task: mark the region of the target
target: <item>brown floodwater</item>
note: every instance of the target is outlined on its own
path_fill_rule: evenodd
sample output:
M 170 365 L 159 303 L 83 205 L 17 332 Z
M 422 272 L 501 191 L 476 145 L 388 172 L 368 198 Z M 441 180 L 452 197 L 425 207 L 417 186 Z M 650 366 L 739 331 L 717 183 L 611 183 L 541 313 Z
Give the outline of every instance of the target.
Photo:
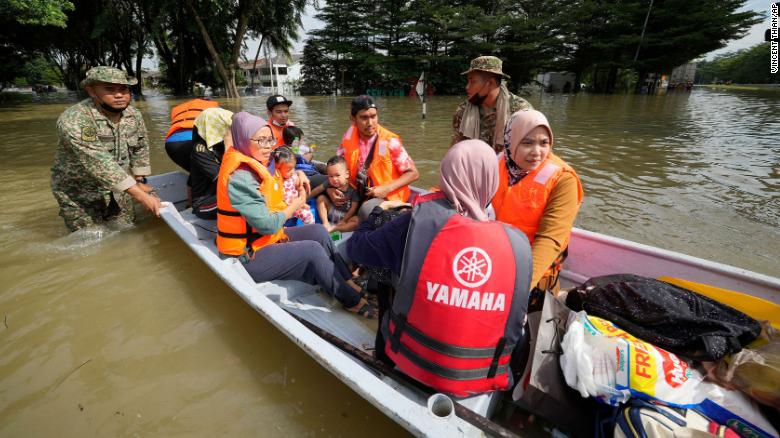
M 0 163 L 0 374 L 0 436 L 366 436 L 399 436 L 405 432 L 322 368 L 235 295 L 161 221 L 146 217 L 130 230 L 97 229 L 70 235 L 57 215 L 57 205 L 49 190 L 49 171 L 57 141 L 55 119 L 70 103 L 35 103 L 0 107 L 3 159 Z M 780 119 L 780 96 L 771 93 L 695 90 L 691 93 L 656 96 L 535 95 L 528 99 L 548 116 L 555 133 L 555 151 L 575 168 L 583 180 L 585 199 L 576 223 L 580 227 L 780 277 Z M 452 114 L 459 97 L 430 98 L 428 118 L 421 120 L 419 102 L 412 98 L 378 98 L 381 123 L 399 134 L 421 171 L 420 187 L 436 184 L 438 163 L 450 143 Z M 348 124 L 348 98 L 293 97 L 292 118 L 319 147 L 316 158 L 324 160 L 331 155 Z M 154 95 L 135 105 L 143 111 L 150 137 L 154 172 L 176 170 L 165 154 L 162 141 L 171 107 L 182 101 Z M 228 109 L 264 113 L 264 98 L 256 97 L 224 103 Z

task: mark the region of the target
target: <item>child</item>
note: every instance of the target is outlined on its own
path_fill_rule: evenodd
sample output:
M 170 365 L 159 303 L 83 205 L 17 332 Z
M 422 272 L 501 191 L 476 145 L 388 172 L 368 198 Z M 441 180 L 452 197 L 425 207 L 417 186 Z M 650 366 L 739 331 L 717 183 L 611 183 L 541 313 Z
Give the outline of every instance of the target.
M 345 196 L 347 202 L 337 207 L 328 196 L 327 192 L 317 197 L 317 211 L 325 227 L 329 231 L 340 231 L 344 232 L 356 230 L 359 224 L 359 220 L 356 214 L 359 206 L 360 197 L 355 188 L 350 185 L 349 180 L 349 174 L 346 161 L 343 157 L 338 156 L 334 156 L 326 163 L 326 170 L 329 186 L 340 190 Z
M 276 176 L 283 179 L 284 198 L 286 203 L 290 204 L 294 199 L 298 197 L 299 190 L 303 190 L 296 172 L 295 173 L 296 157 L 288 147 L 279 147 L 272 152 L 272 157 L 275 164 Z M 315 221 L 309 206 L 305 204 L 293 214 L 293 217 L 284 225 L 289 226 L 295 226 L 295 218 L 299 219 L 305 224 L 313 224 Z
M 287 126 L 283 132 L 283 137 L 284 145 L 290 148 L 298 160 L 296 169 L 302 170 L 309 176 L 309 170 L 317 171 L 316 170 L 311 162 L 313 158 L 313 148 L 306 146 L 304 142 L 303 132 L 298 126 Z

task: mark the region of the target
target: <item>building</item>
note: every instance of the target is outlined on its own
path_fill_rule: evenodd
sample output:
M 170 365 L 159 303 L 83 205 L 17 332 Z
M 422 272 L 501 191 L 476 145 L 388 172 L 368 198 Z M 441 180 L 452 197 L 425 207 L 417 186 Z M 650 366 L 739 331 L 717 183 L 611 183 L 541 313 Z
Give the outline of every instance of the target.
M 289 57 L 281 56 L 273 57 L 270 66 L 267 58 L 258 58 L 256 68 L 253 60 L 243 62 L 239 62 L 239 67 L 247 84 L 247 93 L 252 94 L 264 95 L 277 94 L 292 95 L 296 93 L 301 81 L 301 61 L 302 55 L 298 54 L 294 54 Z M 249 88 L 253 81 L 254 77 L 254 90 L 250 90 Z
M 574 91 L 575 86 L 576 74 L 571 72 L 545 72 L 537 74 L 537 81 L 541 84 L 545 91 L 552 92 L 562 92 L 566 93 Z
M 697 64 L 693 62 L 687 63 L 674 68 L 669 79 L 669 84 L 682 84 L 693 83 L 696 74 Z

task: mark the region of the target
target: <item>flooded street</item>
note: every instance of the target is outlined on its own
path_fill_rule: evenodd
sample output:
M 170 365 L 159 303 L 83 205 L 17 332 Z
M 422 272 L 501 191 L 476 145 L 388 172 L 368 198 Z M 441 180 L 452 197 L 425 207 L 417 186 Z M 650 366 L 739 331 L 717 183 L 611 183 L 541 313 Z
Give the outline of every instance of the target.
M 49 187 L 50 169 L 57 141 L 55 120 L 70 103 L 8 105 L 0 108 L 3 159 L 0 163 L 0 330 L 0 436 L 230 436 L 379 437 L 404 435 L 398 426 L 332 376 L 233 293 L 161 221 L 146 217 L 135 227 L 127 230 L 103 229 L 68 235 Z M 576 223 L 579 227 L 780 277 L 780 111 L 780 93 L 697 90 L 664 96 L 534 95 L 528 101 L 547 115 L 555 135 L 555 151 L 575 168 L 582 179 L 586 197 Z M 400 135 L 423 176 L 416 185 L 426 187 L 437 183 L 438 162 L 450 144 L 452 114 L 461 97 L 431 97 L 427 119 L 422 120 L 417 98 L 378 98 L 381 124 Z M 307 143 L 317 143 L 316 160 L 330 158 L 348 124 L 349 98 L 292 97 L 291 118 L 305 131 Z M 183 100 L 152 96 L 134 104 L 143 112 L 150 138 L 153 172 L 177 170 L 164 152 L 163 137 L 168 128 L 170 108 Z M 243 109 L 265 117 L 265 97 L 247 97 L 238 102 L 222 101 L 224 108 Z

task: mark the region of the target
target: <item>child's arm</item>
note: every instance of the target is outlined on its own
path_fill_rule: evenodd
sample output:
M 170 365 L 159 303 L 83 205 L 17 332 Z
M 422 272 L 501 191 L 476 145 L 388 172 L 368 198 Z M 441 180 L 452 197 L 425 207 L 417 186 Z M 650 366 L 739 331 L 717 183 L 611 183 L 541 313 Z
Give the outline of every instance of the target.
M 329 201 L 325 195 L 321 195 L 317 197 L 317 201 L 316 205 L 318 214 L 322 222 L 322 224 L 329 232 L 331 226 L 328 220 L 328 215 L 327 213 Z
M 349 220 L 356 214 L 359 207 L 359 201 L 353 200 L 349 210 L 346 212 L 344 216 L 340 222 L 346 222 Z

